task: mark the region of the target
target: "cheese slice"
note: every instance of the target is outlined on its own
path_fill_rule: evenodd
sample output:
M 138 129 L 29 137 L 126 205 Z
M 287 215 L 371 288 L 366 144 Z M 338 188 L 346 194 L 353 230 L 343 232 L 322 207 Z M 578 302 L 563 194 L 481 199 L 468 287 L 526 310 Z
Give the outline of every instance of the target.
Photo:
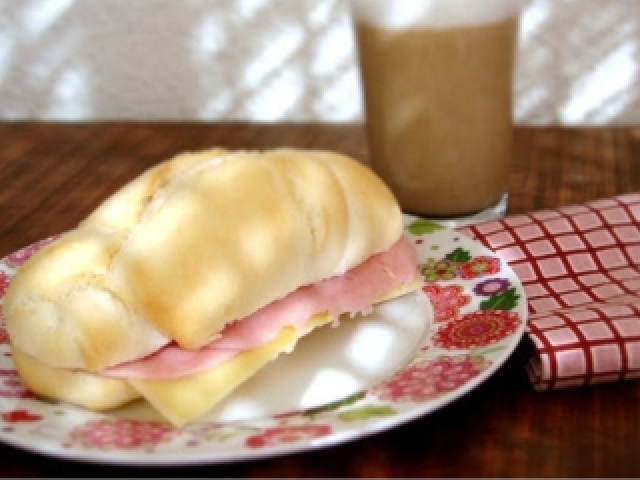
M 301 332 L 290 326 L 281 328 L 273 340 L 261 346 L 239 354 L 211 370 L 188 377 L 166 381 L 160 380 L 151 380 L 132 379 L 127 382 L 158 411 L 173 424 L 178 427 L 186 424 L 200 417 L 239 386 L 250 378 L 281 354 L 291 352 L 300 338 L 314 330 L 335 320 L 333 316 L 326 314 L 319 314 L 309 318 Z M 394 288 L 378 299 L 376 303 L 389 300 L 415 290 L 421 285 L 421 281 L 417 280 L 409 284 Z
M 278 334 L 275 339 L 265 345 L 240 354 L 209 371 L 188 377 L 166 381 L 140 380 L 129 380 L 130 385 L 140 393 L 149 403 L 175 426 L 181 426 L 202 415 L 214 405 L 284 351 L 290 351 L 298 340 L 294 327 L 285 327 Z

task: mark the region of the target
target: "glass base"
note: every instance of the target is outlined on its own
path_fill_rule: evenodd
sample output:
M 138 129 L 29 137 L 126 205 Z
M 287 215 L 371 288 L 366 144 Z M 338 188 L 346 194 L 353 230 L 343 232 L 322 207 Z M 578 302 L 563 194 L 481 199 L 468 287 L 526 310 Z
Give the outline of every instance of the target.
M 508 193 L 505 193 L 497 203 L 479 212 L 469 215 L 449 218 L 445 217 L 431 217 L 423 215 L 419 215 L 419 217 L 429 220 L 446 228 L 453 229 L 460 227 L 497 219 L 504 217 L 506 213 L 508 202 Z

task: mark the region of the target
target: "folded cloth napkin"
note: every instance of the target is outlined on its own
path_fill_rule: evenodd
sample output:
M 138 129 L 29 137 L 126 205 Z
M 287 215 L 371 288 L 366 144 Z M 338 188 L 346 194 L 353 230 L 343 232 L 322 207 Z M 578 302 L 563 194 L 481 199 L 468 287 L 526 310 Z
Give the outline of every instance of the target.
M 632 193 L 578 205 L 514 216 L 464 227 L 458 229 L 497 253 L 508 262 L 521 281 L 528 298 L 529 312 L 526 334 L 531 341 L 534 353 L 524 367 L 535 390 L 540 391 L 640 378 L 640 193 Z

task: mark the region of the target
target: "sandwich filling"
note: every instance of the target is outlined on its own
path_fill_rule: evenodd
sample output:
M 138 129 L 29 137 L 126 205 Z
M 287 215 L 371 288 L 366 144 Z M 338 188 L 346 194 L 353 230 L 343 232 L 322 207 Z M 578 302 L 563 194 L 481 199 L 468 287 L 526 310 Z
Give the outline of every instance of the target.
M 342 275 L 332 277 L 316 284 L 303 286 L 288 295 L 265 306 L 248 316 L 227 325 L 215 340 L 196 350 L 186 350 L 173 342 L 140 359 L 116 365 L 102 370 L 100 374 L 109 377 L 132 380 L 171 380 L 192 376 L 209 370 L 231 359 L 241 353 L 257 348 L 270 342 L 286 327 L 293 327 L 299 337 L 310 331 L 309 320 L 318 315 L 324 315 L 335 321 L 343 314 L 356 315 L 370 313 L 373 305 L 395 290 L 411 285 L 417 279 L 417 255 L 415 249 L 406 237 L 402 236 L 391 248 L 374 256 Z

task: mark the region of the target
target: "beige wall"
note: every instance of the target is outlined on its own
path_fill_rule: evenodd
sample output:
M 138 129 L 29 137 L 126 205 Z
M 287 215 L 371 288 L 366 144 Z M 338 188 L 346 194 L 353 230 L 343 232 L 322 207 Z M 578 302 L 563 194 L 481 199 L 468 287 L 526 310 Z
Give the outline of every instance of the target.
M 349 22 L 343 0 L 0 0 L 0 119 L 94 120 L 113 119 L 291 121 L 359 121 L 362 115 L 361 96 Z M 640 123 L 640 0 L 532 0 L 523 16 L 516 80 L 515 120 L 523 124 L 569 124 Z

